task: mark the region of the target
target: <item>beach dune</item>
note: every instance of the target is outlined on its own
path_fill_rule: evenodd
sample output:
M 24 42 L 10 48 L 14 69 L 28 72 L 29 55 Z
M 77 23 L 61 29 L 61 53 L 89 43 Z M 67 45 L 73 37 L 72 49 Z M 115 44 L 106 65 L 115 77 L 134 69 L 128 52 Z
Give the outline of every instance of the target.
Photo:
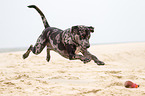
M 46 49 L 40 55 L 34 55 L 32 52 L 27 59 L 23 60 L 22 56 L 24 52 L 16 52 L 0 53 L 0 96 L 145 96 L 145 61 L 144 63 L 145 57 L 145 42 L 139 43 L 128 43 L 116 44 L 98 45 L 94 45 L 89 48 L 89 51 L 96 56 L 102 61 L 103 61 L 107 64 L 103 66 L 99 66 L 92 61 L 84 65 L 80 60 L 69 60 L 62 57 L 57 53 L 51 51 L 51 57 L 50 62 L 46 62 Z M 124 82 L 129 80 L 141 86 L 133 89 L 129 88 L 124 88 Z

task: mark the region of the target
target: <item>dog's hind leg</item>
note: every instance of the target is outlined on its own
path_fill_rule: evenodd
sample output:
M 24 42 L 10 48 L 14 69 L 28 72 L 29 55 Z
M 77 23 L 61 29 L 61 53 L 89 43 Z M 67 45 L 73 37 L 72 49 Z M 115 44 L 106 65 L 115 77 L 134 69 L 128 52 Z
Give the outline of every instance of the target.
M 47 45 L 47 55 L 46 59 L 49 63 L 50 59 L 50 50 Z
M 35 54 L 37 55 L 40 54 L 46 45 L 46 39 L 43 38 L 43 35 L 40 35 L 39 38 L 38 38 L 36 43 L 34 47 L 31 45 L 23 56 L 23 59 L 27 58 L 29 55 L 31 51 Z
M 26 52 L 26 53 L 23 54 L 23 59 L 27 58 L 29 55 L 31 51 L 36 55 L 40 54 L 44 48 L 45 46 L 46 45 L 37 46 L 37 42 L 36 44 L 33 48 L 33 45 L 30 45 L 30 46 Z
M 27 58 L 29 55 L 33 46 L 34 45 L 30 45 L 30 46 L 25 54 L 23 54 L 23 59 Z

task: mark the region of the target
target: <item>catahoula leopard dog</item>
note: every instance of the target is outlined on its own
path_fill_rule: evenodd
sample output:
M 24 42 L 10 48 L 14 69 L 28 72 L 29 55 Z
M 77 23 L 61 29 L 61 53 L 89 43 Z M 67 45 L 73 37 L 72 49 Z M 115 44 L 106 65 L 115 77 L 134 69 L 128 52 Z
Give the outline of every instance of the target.
M 104 65 L 105 63 L 101 61 L 95 56 L 93 55 L 87 50 L 90 46 L 89 41 L 90 37 L 90 33 L 92 33 L 94 32 L 94 28 L 91 26 L 85 26 L 81 25 L 73 26 L 72 27 L 65 30 L 62 30 L 58 28 L 52 27 L 49 25 L 46 18 L 42 12 L 38 7 L 34 5 L 30 5 L 29 8 L 33 8 L 37 10 L 41 17 L 45 28 L 42 33 L 38 38 L 36 43 L 34 47 L 31 44 L 27 51 L 23 56 L 23 59 L 27 58 L 29 55 L 31 51 L 35 54 L 37 55 L 37 54 L 41 53 L 43 49 L 47 46 L 47 55 L 46 59 L 49 63 L 50 59 L 50 50 L 54 50 L 54 51 L 59 53 L 62 56 L 71 60 L 75 60 L 78 59 L 82 61 L 84 63 L 90 62 L 92 60 L 99 65 Z M 82 53 L 82 55 L 78 54 L 76 54 L 80 52 Z

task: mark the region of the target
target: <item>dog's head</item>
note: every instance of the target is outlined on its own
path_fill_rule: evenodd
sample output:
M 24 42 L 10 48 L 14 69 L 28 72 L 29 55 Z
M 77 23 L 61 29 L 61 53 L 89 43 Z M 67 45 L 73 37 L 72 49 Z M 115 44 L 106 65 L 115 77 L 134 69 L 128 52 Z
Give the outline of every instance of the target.
M 91 47 L 90 46 L 89 40 L 90 38 L 90 33 L 93 33 L 94 32 L 94 28 L 91 26 L 85 26 L 79 25 L 77 26 L 73 26 L 71 29 L 72 38 L 75 43 L 78 43 L 76 44 L 80 46 L 84 49 Z

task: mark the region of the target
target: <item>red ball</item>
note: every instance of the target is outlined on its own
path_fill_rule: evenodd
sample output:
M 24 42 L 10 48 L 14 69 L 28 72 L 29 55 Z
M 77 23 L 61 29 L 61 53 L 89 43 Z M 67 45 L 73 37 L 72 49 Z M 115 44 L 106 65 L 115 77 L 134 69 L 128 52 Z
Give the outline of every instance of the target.
M 126 81 L 124 85 L 126 88 L 138 88 L 140 86 L 130 81 Z

